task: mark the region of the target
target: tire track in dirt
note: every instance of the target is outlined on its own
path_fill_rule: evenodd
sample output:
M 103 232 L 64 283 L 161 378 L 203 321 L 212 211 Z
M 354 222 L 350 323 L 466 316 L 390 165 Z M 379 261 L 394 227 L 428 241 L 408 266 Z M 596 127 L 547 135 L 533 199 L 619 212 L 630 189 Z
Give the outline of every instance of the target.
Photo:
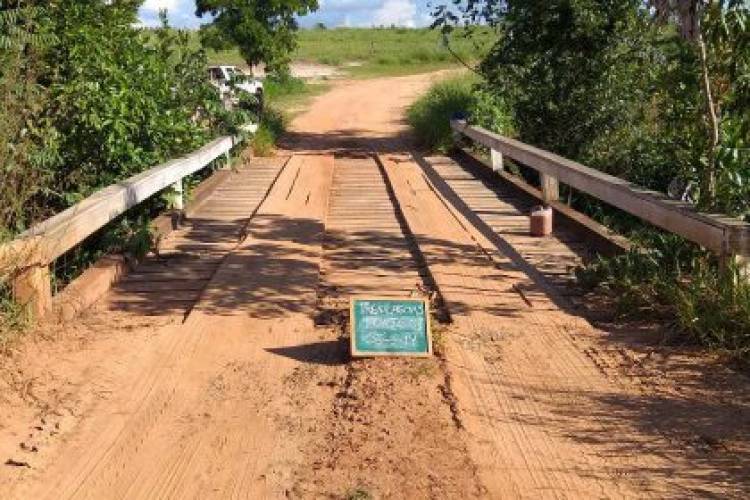
M 479 497 L 483 493 L 474 465 L 469 458 L 461 432 L 454 423 L 450 407 L 445 398 L 446 386 L 445 375 L 438 359 L 380 359 L 351 360 L 346 366 L 345 376 L 336 381 L 336 394 L 321 433 L 309 442 L 306 455 L 313 468 L 298 480 L 303 498 L 366 492 L 376 498 L 442 498 Z M 323 279 L 319 293 L 319 304 L 326 317 L 339 328 L 341 339 L 347 340 L 347 312 L 349 297 L 364 294 L 395 297 L 421 296 L 427 290 L 428 270 L 420 267 L 419 250 L 404 231 L 402 217 L 381 169 L 371 155 L 354 158 L 340 156 L 336 161 L 332 194 L 326 224 L 326 242 L 322 267 Z
M 281 381 L 300 362 L 284 351 L 311 340 L 320 247 L 332 165 L 331 157 L 300 157 L 295 164 L 302 170 L 296 187 L 292 186 L 294 168 L 287 169 L 249 226 L 249 238 L 223 262 L 187 322 L 172 332 L 160 362 L 146 370 L 132 385 L 121 392 L 127 396 L 90 423 L 58 458 L 58 465 L 18 498 L 99 498 L 106 497 L 151 498 L 283 496 L 291 467 L 286 462 L 295 462 L 294 444 L 283 441 L 289 436 L 279 422 L 288 409 Z
M 640 428 L 632 415 L 618 415 L 617 406 L 642 395 L 640 387 L 606 378 L 586 354 L 588 345 L 594 345 L 596 333 L 588 323 L 559 309 L 513 261 L 497 249 L 458 212 L 434 195 L 441 190 L 430 183 L 417 163 L 406 156 L 392 156 L 385 166 L 406 216 L 455 322 L 446 343 L 448 366 L 454 377 L 461 417 L 470 436 L 469 445 L 491 497 L 611 498 L 682 497 L 698 494 L 735 495 L 740 491 L 709 480 L 721 471 L 704 462 L 701 467 L 657 435 Z M 528 290 L 533 299 L 533 308 L 514 289 Z

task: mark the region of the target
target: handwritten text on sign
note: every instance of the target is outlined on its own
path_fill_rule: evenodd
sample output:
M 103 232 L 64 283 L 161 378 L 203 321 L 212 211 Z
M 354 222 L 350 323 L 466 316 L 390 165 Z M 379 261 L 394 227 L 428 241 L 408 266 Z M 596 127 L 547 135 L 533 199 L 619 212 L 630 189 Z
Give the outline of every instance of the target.
M 431 342 L 429 328 L 429 309 L 427 303 L 420 299 L 374 299 L 362 298 L 352 300 L 351 309 L 352 337 L 351 346 L 352 356 L 395 355 L 410 355 L 423 356 L 431 354 Z

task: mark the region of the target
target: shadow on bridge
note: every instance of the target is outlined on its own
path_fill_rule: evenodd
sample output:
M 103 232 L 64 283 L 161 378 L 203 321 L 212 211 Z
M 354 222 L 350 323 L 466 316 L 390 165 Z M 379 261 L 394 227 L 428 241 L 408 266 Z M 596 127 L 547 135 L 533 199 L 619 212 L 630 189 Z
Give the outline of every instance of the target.
M 612 466 L 599 471 L 571 465 L 576 474 L 605 475 L 645 478 L 644 493 L 650 492 L 653 485 L 670 484 L 677 497 L 715 497 L 714 486 L 723 485 L 738 493 L 747 489 L 750 459 L 750 401 L 747 397 L 747 378 L 716 363 L 701 365 L 674 348 L 668 355 L 660 353 L 660 336 L 628 325 L 619 328 L 601 324 L 600 348 L 614 354 L 626 350 L 643 359 L 659 358 L 657 362 L 639 363 L 626 358 L 606 376 L 616 378 L 628 371 L 645 385 L 642 395 L 597 391 L 563 393 L 550 387 L 544 380 L 526 380 L 515 386 L 510 381 L 504 388 L 522 394 L 533 394 L 552 416 L 543 421 L 531 414 L 499 412 L 492 417 L 538 427 L 567 439 L 592 445 L 602 457 L 611 457 Z M 207 315 L 226 316 L 244 315 L 261 320 L 271 320 L 297 313 L 315 318 L 320 287 L 320 248 L 325 244 L 327 258 L 337 258 L 337 264 L 371 277 L 371 292 L 378 293 L 378 277 L 391 277 L 405 265 L 416 266 L 425 286 L 435 286 L 419 248 L 410 242 L 411 263 L 403 263 L 404 237 L 390 230 L 364 227 L 342 235 L 326 234 L 323 223 L 317 219 L 276 215 L 255 216 L 248 235 L 252 239 L 225 258 L 207 249 L 194 266 L 183 265 L 177 256 L 167 265 L 170 273 L 178 272 L 186 283 L 191 277 L 203 276 L 206 281 L 187 302 Z M 523 273 L 534 286 L 523 291 L 533 302 L 535 292 L 550 297 L 555 307 L 579 317 L 585 312 L 568 297 L 569 290 L 550 281 L 550 272 L 519 251 L 508 236 L 514 230 L 496 231 L 443 179 L 428 160 L 417 154 L 412 156 L 442 197 L 507 258 L 492 265 L 494 275 Z M 290 133 L 284 143 L 292 151 L 324 151 L 347 157 L 361 157 L 364 152 L 403 153 L 409 141 L 407 133 L 392 137 L 368 137 L 364 130 L 344 130 L 326 134 Z M 490 299 L 482 306 L 458 300 L 450 303 L 452 315 L 478 311 L 500 318 L 522 319 L 515 290 L 507 290 L 513 301 L 493 288 L 473 285 L 458 291 L 457 296 L 485 295 Z M 345 340 L 269 349 L 274 354 L 313 364 L 341 364 L 347 361 Z M 422 243 L 442 250 L 431 264 L 487 265 L 486 256 L 479 253 L 476 246 L 420 235 Z M 668 458 L 680 454 L 696 465 L 694 469 L 646 465 L 627 468 L 617 458 L 647 455 Z M 584 261 L 592 255 L 581 236 L 558 233 L 556 237 L 583 242 L 575 251 Z M 514 196 L 503 201 L 524 214 L 533 201 Z M 154 307 L 167 307 L 156 300 L 131 305 L 136 312 L 153 313 Z M 682 386 L 675 392 L 671 383 L 660 384 L 672 373 L 679 373 Z M 199 241 L 209 221 L 191 228 Z M 397 218 L 402 234 L 410 235 L 408 224 L 402 217 Z M 223 244 L 244 235 L 227 230 Z M 176 246 L 176 252 L 195 252 L 199 249 Z M 403 292 L 408 295 L 413 284 L 406 283 Z M 494 197 L 503 193 L 491 189 Z M 502 355 L 493 362 L 503 363 Z
M 610 364 L 605 375 L 615 380 L 624 377 L 643 385 L 644 391 L 639 395 L 598 391 L 567 393 L 553 391 L 546 380 L 525 380 L 516 388 L 509 380 L 504 389 L 518 393 L 520 398 L 533 394 L 536 401 L 548 409 L 554 417 L 540 421 L 538 415 L 498 413 L 495 418 L 515 420 L 524 425 L 543 427 L 568 439 L 594 445 L 601 455 L 612 457 L 612 470 L 576 470 L 580 474 L 613 474 L 636 477 L 645 476 L 652 485 L 668 484 L 677 497 L 719 497 L 716 492 L 723 490 L 740 494 L 750 486 L 750 399 L 747 376 L 715 361 L 698 362 L 699 350 L 690 346 L 664 346 L 664 331 L 644 323 L 616 324 L 603 322 L 580 304 L 588 300 L 572 289 L 573 278 L 551 281 L 558 275 L 533 261 L 516 247 L 518 240 L 512 231 L 491 227 L 476 210 L 472 209 L 436 170 L 428 159 L 414 153 L 413 158 L 446 202 L 459 213 L 508 260 L 507 265 L 495 265 L 501 273 L 520 270 L 531 280 L 533 286 L 553 301 L 555 307 L 575 317 L 585 318 L 597 327 L 597 337 L 589 339 Z M 652 467 L 618 468 L 617 458 L 642 456 L 670 457 L 675 456 L 686 457 L 695 467 Z M 567 248 L 585 262 L 596 253 L 586 243 L 585 234 L 560 227 L 553 238 L 568 242 L 584 242 Z M 483 180 L 489 194 L 503 198 L 504 203 L 525 214 L 535 201 L 521 193 L 503 197 L 503 191 Z M 443 262 L 472 263 L 469 258 L 476 248 L 458 248 L 447 243 L 427 240 L 427 244 L 441 245 L 444 249 Z M 523 317 L 519 312 L 502 308 L 499 300 L 496 305 L 484 308 L 485 312 L 498 316 Z M 461 166 L 465 172 L 483 177 L 470 167 Z M 672 379 L 672 374 L 679 374 L 679 388 Z M 467 304 L 457 303 L 457 312 L 467 308 Z M 480 289 L 462 291 L 482 293 L 487 291 Z M 644 492 L 651 490 L 650 484 L 643 484 Z
M 407 131 L 402 131 L 394 134 L 384 135 L 363 129 L 344 129 L 322 133 L 300 132 L 291 131 L 287 132 L 280 142 L 279 146 L 287 151 L 296 152 L 324 152 L 346 157 L 357 151 L 376 151 L 380 153 L 396 153 L 408 151 L 413 144 L 412 135 Z

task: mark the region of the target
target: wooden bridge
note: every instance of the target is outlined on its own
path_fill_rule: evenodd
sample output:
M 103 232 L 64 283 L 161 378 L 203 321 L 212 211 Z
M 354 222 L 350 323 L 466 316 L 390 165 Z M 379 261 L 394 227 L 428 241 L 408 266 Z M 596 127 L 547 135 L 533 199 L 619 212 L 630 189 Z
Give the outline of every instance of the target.
M 115 396 L 112 410 L 94 417 L 60 452 L 65 459 L 53 461 L 16 485 L 17 497 L 95 497 L 277 496 L 288 478 L 273 475 L 282 464 L 304 462 L 315 448 L 340 461 L 327 467 L 308 464 L 323 480 L 296 477 L 299 484 L 318 484 L 296 494 L 305 498 L 325 491 L 325 477 L 338 481 L 336 470 L 358 457 L 375 460 L 360 471 L 378 470 L 375 444 L 407 439 L 426 440 L 433 454 L 428 462 L 440 478 L 428 479 L 413 449 L 395 457 L 403 469 L 440 484 L 407 485 L 397 473 L 390 494 L 410 491 L 420 497 L 432 487 L 446 496 L 627 497 L 736 493 L 748 485 L 738 479 L 747 464 L 728 466 L 697 457 L 661 431 L 641 427 L 637 417 L 647 375 L 623 348 L 605 342 L 584 317 L 585 301 L 572 285 L 572 270 L 597 253 L 617 253 L 628 243 L 558 200 L 560 182 L 716 252 L 723 261 L 744 261 L 750 254 L 750 226 L 727 217 L 698 213 L 694 208 L 538 149 L 456 121 L 453 130 L 487 148 L 490 162 L 468 155 L 425 157 L 405 152 L 380 153 L 360 147 L 345 151 L 290 151 L 273 158 L 235 159 L 200 185 L 192 201 L 175 203 L 180 211 L 159 221 L 159 247 L 136 266 L 117 257 L 105 258 L 53 298 L 48 271 L 53 261 L 127 210 L 170 185 L 181 194 L 180 179 L 231 153 L 235 140 L 222 137 L 194 155 L 163 165 L 100 193 L 26 233 L 0 255 L 7 262 L 23 262 L 15 279 L 15 294 L 39 316 L 69 321 L 91 306 L 135 315 L 177 317 L 181 327 L 164 336 L 163 355 L 133 380 L 129 392 Z M 436 373 L 418 384 L 425 400 L 410 393 L 412 407 L 396 418 L 406 430 L 372 437 L 357 423 L 372 416 L 354 411 L 357 397 L 375 398 L 390 416 L 398 396 L 380 395 L 377 383 L 353 397 L 360 371 L 349 366 L 339 396 L 321 392 L 347 358 L 339 340 L 350 296 L 373 295 L 400 297 L 427 296 L 434 302 L 444 330 Z M 316 404 L 293 403 L 294 413 L 329 437 L 305 444 L 303 427 L 275 425 L 283 420 L 274 394 L 287 394 L 290 377 L 305 389 L 289 398 L 333 398 L 337 419 L 326 418 Z M 530 208 L 542 202 L 555 208 L 555 233 L 544 239 L 528 235 Z M 211 367 L 229 367 L 220 384 L 254 383 L 239 396 L 214 400 L 197 388 L 218 384 Z M 511 160 L 541 173 L 541 186 L 533 187 L 503 168 Z M 392 388 L 408 365 L 365 365 Z M 633 368 L 623 382 L 622 365 Z M 312 364 L 323 372 L 299 371 Z M 206 424 L 216 416 L 222 424 Z

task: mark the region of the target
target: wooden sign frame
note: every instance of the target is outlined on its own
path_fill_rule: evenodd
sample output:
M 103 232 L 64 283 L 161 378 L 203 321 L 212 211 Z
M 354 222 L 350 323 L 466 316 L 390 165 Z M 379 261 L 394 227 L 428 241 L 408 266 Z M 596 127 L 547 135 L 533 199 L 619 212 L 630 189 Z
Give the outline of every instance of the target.
M 350 353 L 352 357 L 411 357 L 428 358 L 433 356 L 433 350 L 430 303 L 428 299 L 420 298 L 405 298 L 374 296 L 356 296 L 350 298 Z M 399 352 L 377 351 L 359 351 L 356 346 L 355 306 L 355 301 L 365 301 L 363 300 L 380 301 L 392 301 L 421 303 L 424 305 L 425 323 L 428 351 L 424 352 Z

